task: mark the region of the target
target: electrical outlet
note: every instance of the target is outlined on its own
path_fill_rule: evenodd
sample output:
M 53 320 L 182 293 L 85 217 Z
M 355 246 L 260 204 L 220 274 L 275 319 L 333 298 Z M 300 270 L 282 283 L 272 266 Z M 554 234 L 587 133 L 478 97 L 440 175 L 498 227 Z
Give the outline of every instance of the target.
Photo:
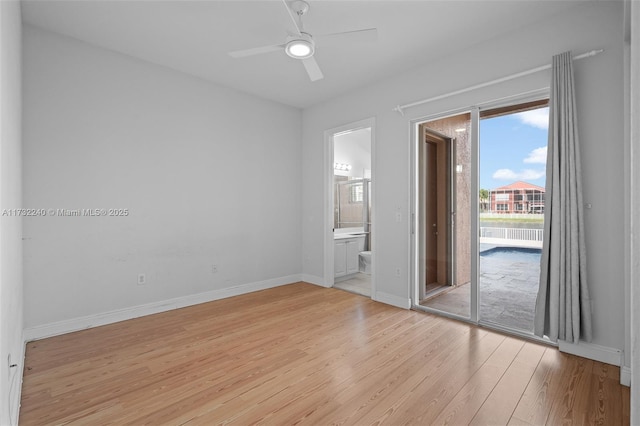
M 211 270 L 213 274 L 214 272 L 214 274 L 218 272 L 218 266 L 215 264 L 213 264 Z
M 137 284 L 140 285 L 145 285 L 146 283 L 146 275 L 142 273 L 140 274 L 138 274 Z
M 396 268 L 395 273 L 396 277 L 400 277 L 401 275 L 401 270 L 400 268 Z

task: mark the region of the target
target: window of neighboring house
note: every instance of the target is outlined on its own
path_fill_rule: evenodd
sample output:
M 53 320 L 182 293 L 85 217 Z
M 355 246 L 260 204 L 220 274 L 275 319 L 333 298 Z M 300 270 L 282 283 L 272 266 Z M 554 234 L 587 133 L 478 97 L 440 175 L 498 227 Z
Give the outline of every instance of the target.
M 520 211 L 524 210 L 523 209 L 523 204 L 517 203 L 515 205 L 515 210 Z
M 508 204 L 497 204 L 497 210 L 500 211 L 507 211 L 508 209 Z

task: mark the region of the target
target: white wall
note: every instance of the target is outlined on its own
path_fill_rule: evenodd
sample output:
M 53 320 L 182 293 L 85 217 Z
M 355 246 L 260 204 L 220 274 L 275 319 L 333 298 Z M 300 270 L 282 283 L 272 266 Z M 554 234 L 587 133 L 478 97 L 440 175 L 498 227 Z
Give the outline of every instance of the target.
M 0 215 L 0 425 L 17 424 L 23 364 L 24 347 L 22 335 L 23 327 L 22 243 L 22 221 L 20 217 Z M 0 192 L 0 213 L 6 209 L 18 209 L 22 207 L 21 166 L 21 22 L 20 2 L 16 1 L 0 1 Z M 16 367 L 10 368 L 7 361 L 9 354 Z
M 301 164 L 301 111 L 262 99 L 27 25 L 24 29 L 24 204 L 30 208 L 61 209 L 128 208 L 128 217 L 38 217 L 25 219 L 25 324 L 27 328 L 268 280 L 296 279 L 301 272 Z M 137 286 L 138 273 L 146 273 L 147 285 Z
M 334 162 L 350 164 L 353 168 L 349 171 L 335 171 L 334 174 L 338 175 L 365 178 L 365 170 L 368 170 L 369 176 L 371 172 L 371 129 L 367 128 L 343 134 L 334 137 Z
M 375 115 L 377 133 L 373 167 L 376 171 L 377 285 L 378 299 L 409 300 L 409 185 L 410 163 L 409 120 L 549 86 L 549 71 L 406 110 L 405 117 L 391 110 L 394 106 L 441 94 L 549 63 L 553 55 L 568 50 L 580 53 L 597 48 L 605 48 L 605 53 L 575 63 L 578 109 L 583 160 L 585 201 L 594 205 L 586 214 L 589 283 L 594 304 L 594 343 L 619 350 L 624 348 L 624 321 L 623 182 L 623 77 L 622 2 L 577 3 L 566 13 L 487 43 L 480 44 L 441 60 L 304 111 L 303 146 L 303 269 L 306 274 L 323 277 L 323 130 Z M 400 209 L 402 222 L 395 222 L 395 212 Z M 401 277 L 395 277 L 395 268 L 402 268 Z

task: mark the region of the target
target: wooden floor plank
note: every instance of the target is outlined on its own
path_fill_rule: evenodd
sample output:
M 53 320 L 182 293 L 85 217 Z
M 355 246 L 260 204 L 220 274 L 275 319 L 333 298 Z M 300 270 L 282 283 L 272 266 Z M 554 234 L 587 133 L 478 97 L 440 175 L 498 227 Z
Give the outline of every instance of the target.
M 433 424 L 468 424 L 474 417 L 491 393 L 504 374 L 512 363 L 521 352 L 525 345 L 522 341 L 515 339 L 506 339 L 501 345 L 477 371 L 440 413 L 440 415 L 434 420 Z
M 436 377 L 429 381 L 424 381 L 418 386 L 402 398 L 399 409 L 394 407 L 395 421 L 400 424 L 432 424 L 434 420 L 455 396 L 459 391 L 484 363 L 505 340 L 504 336 L 493 333 L 489 333 L 480 340 L 478 345 L 473 345 L 474 341 L 471 341 L 468 347 L 461 351 L 462 359 L 452 354 L 452 361 L 441 367 Z
M 324 400 L 314 404 L 314 414 L 332 404 L 340 397 L 340 390 L 348 389 L 352 384 L 378 369 L 383 369 L 402 361 L 407 354 L 406 345 L 411 342 L 417 345 L 424 345 L 431 335 L 430 330 L 434 330 L 441 321 L 436 318 L 423 317 L 423 321 L 416 322 L 412 319 L 392 327 L 393 333 L 382 332 L 365 342 L 359 344 L 354 348 L 351 341 L 345 342 L 345 346 L 335 346 L 325 350 L 316 358 L 312 358 L 302 371 L 296 367 L 280 373 L 280 378 L 286 378 L 288 385 L 285 390 L 274 389 L 271 383 L 266 383 L 243 394 L 243 398 L 250 401 L 260 397 L 260 405 L 268 410 L 259 409 L 245 413 L 235 419 L 240 425 L 272 417 L 274 415 L 283 416 L 282 407 L 294 400 L 301 400 L 307 398 L 317 398 L 317 394 L 323 392 L 326 388 L 330 390 Z M 305 418 L 312 415 L 303 409 Z M 352 369 L 353 364 L 360 367 L 356 370 Z
M 307 352 L 305 358 L 294 364 L 285 364 L 280 368 L 272 370 L 261 378 L 254 377 L 251 381 L 237 387 L 234 393 L 240 395 L 246 403 L 245 411 L 251 407 L 250 403 L 260 403 L 262 413 L 268 405 L 268 395 L 275 393 L 281 396 L 288 394 L 295 383 L 308 377 L 312 380 L 324 379 L 322 375 L 316 374 L 321 371 L 333 377 L 331 365 L 333 359 L 340 360 L 339 369 L 344 363 L 344 351 L 349 352 L 352 347 L 343 348 L 337 344 L 338 340 L 334 337 L 332 341 L 333 346 L 329 346 L 329 352 L 333 352 L 333 357 L 327 358 L 327 352 L 321 356 L 315 356 Z M 207 400 L 206 405 L 210 407 L 216 407 L 224 402 L 225 394 L 220 392 L 215 396 L 210 393 L 204 395 Z M 167 410 L 171 409 L 170 407 L 154 414 L 153 418 L 160 417 L 168 418 Z M 345 360 L 348 364 L 363 360 L 363 355 L 351 355 L 355 359 Z M 287 388 L 283 390 L 273 384 L 278 381 L 287 380 Z M 183 408 L 180 417 L 175 420 L 184 419 L 191 414 Z M 194 407 L 192 415 L 199 415 L 194 411 L 204 411 L 199 407 Z M 186 394 L 183 399 L 191 400 L 194 396 Z M 419 339 L 419 334 L 410 336 L 411 339 Z M 390 335 L 388 339 L 394 339 L 398 335 Z M 212 414 L 203 415 L 203 421 Z M 345 343 L 352 340 L 346 339 Z M 214 412 L 212 416 L 218 416 Z M 226 419 L 231 420 L 233 416 Z M 263 393 L 259 392 L 266 389 Z M 207 412 L 212 410 L 203 410 Z
M 571 360 L 569 355 L 563 354 L 553 348 L 547 348 L 544 353 L 512 416 L 510 424 L 527 424 L 536 425 L 545 424 L 558 393 L 561 385 L 563 368 L 571 367 Z
M 587 408 L 587 415 L 586 419 L 590 424 L 605 425 L 613 424 L 620 425 L 623 423 L 622 407 L 622 392 L 619 383 L 619 379 L 613 379 L 611 372 L 620 369 L 600 362 L 593 361 L 592 373 L 590 377 L 589 392 L 584 400 L 584 404 Z
M 563 371 L 558 391 L 555 394 L 551 410 L 546 422 L 547 425 L 568 424 L 584 424 L 587 416 L 586 407 L 582 406 L 584 402 L 583 395 L 589 392 L 589 389 L 592 365 L 593 361 L 579 357 L 572 357 L 571 362 L 562 369 Z
M 394 401 L 403 397 L 421 382 L 436 379 L 441 367 L 451 361 L 451 357 L 464 357 L 460 351 L 461 347 L 473 346 L 470 342 L 483 337 L 485 333 L 475 329 L 470 335 L 469 330 L 454 324 L 450 321 L 443 321 L 437 329 L 432 329 L 435 333 L 428 346 L 414 345 L 404 350 L 402 358 L 397 362 L 372 370 L 362 380 L 352 381 L 349 386 L 343 386 L 336 398 L 341 404 L 340 409 L 330 412 L 325 412 L 323 417 L 310 417 L 311 423 L 322 423 L 334 421 L 360 424 L 374 422 L 370 419 L 379 417 L 378 409 L 382 407 L 392 407 L 395 411 Z
M 417 424 L 487 422 L 494 424 L 550 424 L 586 422 L 608 424 L 629 424 L 629 391 L 618 384 L 619 369 L 569 355 L 477 327 L 428 314 L 394 308 L 357 295 L 302 283 L 289 285 L 28 343 L 19 422 L 24 425 L 70 424 L 207 425 L 230 422 L 234 424 Z
M 504 424 L 508 423 L 516 407 L 543 355 L 545 348 L 538 344 L 528 342 L 522 348 L 511 364 L 508 367 L 484 403 L 479 409 L 469 424 L 473 425 Z
M 428 362 L 415 368 L 410 380 L 403 382 L 401 386 L 392 392 L 388 392 L 385 398 L 375 405 L 372 405 L 371 409 L 354 423 L 359 424 L 369 424 L 396 423 L 401 422 L 401 415 L 413 402 L 412 397 L 418 394 L 422 394 L 425 388 L 429 388 L 431 383 L 440 383 L 448 374 L 447 369 L 442 368 L 444 363 L 436 363 Z M 469 357 L 482 357 L 482 351 L 496 343 L 489 334 L 480 335 L 466 347 L 467 353 L 462 353 L 457 350 L 448 354 L 444 354 L 447 360 L 445 363 L 458 363 L 463 364 L 469 362 Z

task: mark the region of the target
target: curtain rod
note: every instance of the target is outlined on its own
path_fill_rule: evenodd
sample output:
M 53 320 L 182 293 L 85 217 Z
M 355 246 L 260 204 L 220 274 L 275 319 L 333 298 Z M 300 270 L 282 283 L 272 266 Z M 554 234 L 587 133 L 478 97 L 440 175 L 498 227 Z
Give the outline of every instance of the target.
M 452 96 L 460 94 L 481 88 L 500 83 L 528 75 L 545 70 L 551 69 L 552 65 L 551 64 L 547 64 L 529 70 L 517 73 L 494 80 L 444 94 L 403 105 L 398 105 L 392 109 L 398 112 L 404 117 L 404 110 L 408 108 L 431 102 Z M 594 56 L 604 51 L 604 49 L 600 49 L 594 50 L 572 57 L 576 60 Z

